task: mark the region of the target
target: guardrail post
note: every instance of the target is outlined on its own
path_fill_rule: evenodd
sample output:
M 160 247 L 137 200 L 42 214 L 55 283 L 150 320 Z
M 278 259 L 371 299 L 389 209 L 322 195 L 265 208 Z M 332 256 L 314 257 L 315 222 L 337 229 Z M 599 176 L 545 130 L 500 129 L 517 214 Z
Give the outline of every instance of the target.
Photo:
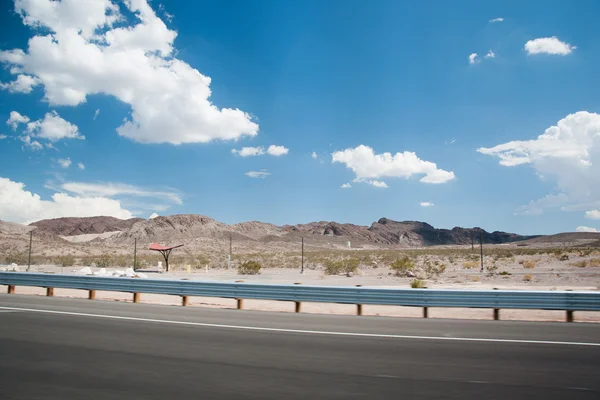
M 574 320 L 574 311 L 570 310 L 567 310 L 566 313 L 566 322 L 573 322 Z
M 88 297 L 89 300 L 95 300 L 96 298 L 96 290 L 89 290 Z
M 499 312 L 500 310 L 496 308 L 493 311 L 494 320 L 499 320 Z
M 133 293 L 133 302 L 135 303 L 139 303 L 140 301 L 140 293 Z
M 301 302 L 297 301 L 295 303 L 295 311 L 296 313 L 300 313 L 301 311 Z
M 243 308 L 243 299 L 238 298 L 237 300 L 236 298 L 237 302 L 237 308 L 238 310 L 242 310 Z
M 428 307 L 423 307 L 423 318 L 428 318 Z
M 189 297 L 187 296 L 182 296 L 182 306 L 188 306 L 189 304 Z
M 47 297 L 53 297 L 54 295 L 54 288 L 52 288 L 48 287 L 47 289 L 46 287 L 46 293 Z
M 7 293 L 10 294 L 14 294 L 15 292 L 15 285 L 8 285 L 8 289 Z
M 361 304 L 356 304 L 357 308 L 357 314 L 358 316 L 362 316 L 363 314 L 363 305 Z

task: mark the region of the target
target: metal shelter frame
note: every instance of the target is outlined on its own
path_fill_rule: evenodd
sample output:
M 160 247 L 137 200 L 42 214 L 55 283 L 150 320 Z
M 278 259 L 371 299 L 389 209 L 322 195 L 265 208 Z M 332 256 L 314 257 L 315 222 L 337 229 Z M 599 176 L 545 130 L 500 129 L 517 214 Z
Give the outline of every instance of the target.
M 156 243 L 153 243 L 149 248 L 149 250 L 157 251 L 161 253 L 162 254 L 165 261 L 165 268 L 166 272 L 169 272 L 169 264 L 168 260 L 171 252 L 173 249 L 178 248 L 183 246 L 183 244 L 178 245 L 174 246 L 162 246 Z

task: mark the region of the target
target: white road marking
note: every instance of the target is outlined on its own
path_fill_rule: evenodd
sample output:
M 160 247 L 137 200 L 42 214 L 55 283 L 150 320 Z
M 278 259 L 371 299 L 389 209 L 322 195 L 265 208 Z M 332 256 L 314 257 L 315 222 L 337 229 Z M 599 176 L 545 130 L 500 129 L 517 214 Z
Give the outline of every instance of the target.
M 86 317 L 131 321 L 158 323 L 177 325 L 216 328 L 272 332 L 295 333 L 321 335 L 383 338 L 400 339 L 424 340 L 441 341 L 456 341 L 494 343 L 529 344 L 562 345 L 577 346 L 600 347 L 600 343 L 588 342 L 575 342 L 540 340 L 517 339 L 478 338 L 460 337 L 426 336 L 388 334 L 368 333 L 324 331 L 292 329 L 234 325 L 181 321 L 121 316 L 60 311 L 39 309 L 8 307 L 0 306 L 0 310 L 26 311 L 29 312 L 51 314 Z

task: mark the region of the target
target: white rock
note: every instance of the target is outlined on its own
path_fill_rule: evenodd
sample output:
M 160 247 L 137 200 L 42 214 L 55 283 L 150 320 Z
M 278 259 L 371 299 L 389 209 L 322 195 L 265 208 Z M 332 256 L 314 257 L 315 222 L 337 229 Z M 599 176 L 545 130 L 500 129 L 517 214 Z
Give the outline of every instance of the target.
M 101 269 L 93 274 L 96 276 L 106 276 L 108 274 L 106 268 L 101 268 Z
M 128 277 L 133 277 L 137 274 L 135 272 L 132 268 L 128 268 L 124 271 L 124 275 L 126 275 Z
M 138 278 L 146 279 L 148 278 L 146 274 L 137 272 L 135 276 Z
M 10 267 L 14 267 L 12 268 L 17 267 L 19 266 L 15 263 L 11 263 Z
M 75 272 L 83 274 L 89 275 L 87 274 L 92 274 L 92 271 L 90 267 L 85 267 L 81 269 Z
M 8 268 L 6 267 L 0 267 L 0 272 L 4 272 L 8 271 Z

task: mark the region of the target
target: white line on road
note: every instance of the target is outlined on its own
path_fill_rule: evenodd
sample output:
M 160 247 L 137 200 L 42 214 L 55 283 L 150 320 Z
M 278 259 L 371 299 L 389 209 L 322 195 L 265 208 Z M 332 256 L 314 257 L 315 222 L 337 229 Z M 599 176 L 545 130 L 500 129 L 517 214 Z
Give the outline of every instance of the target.
M 37 313 L 53 314 L 107 319 L 158 323 L 176 325 L 216 328 L 259 331 L 308 334 L 338 336 L 367 337 L 401 339 L 424 340 L 451 341 L 480 342 L 495 343 L 530 344 L 563 345 L 600 347 L 600 343 L 588 342 L 575 342 L 559 341 L 515 339 L 480 338 L 458 337 L 426 336 L 386 334 L 369 333 L 345 332 L 306 330 L 233 325 L 194 322 L 157 319 L 97 314 L 84 313 L 50 310 L 12 307 L 6 307 L 0 306 L 0 310 L 26 311 Z

